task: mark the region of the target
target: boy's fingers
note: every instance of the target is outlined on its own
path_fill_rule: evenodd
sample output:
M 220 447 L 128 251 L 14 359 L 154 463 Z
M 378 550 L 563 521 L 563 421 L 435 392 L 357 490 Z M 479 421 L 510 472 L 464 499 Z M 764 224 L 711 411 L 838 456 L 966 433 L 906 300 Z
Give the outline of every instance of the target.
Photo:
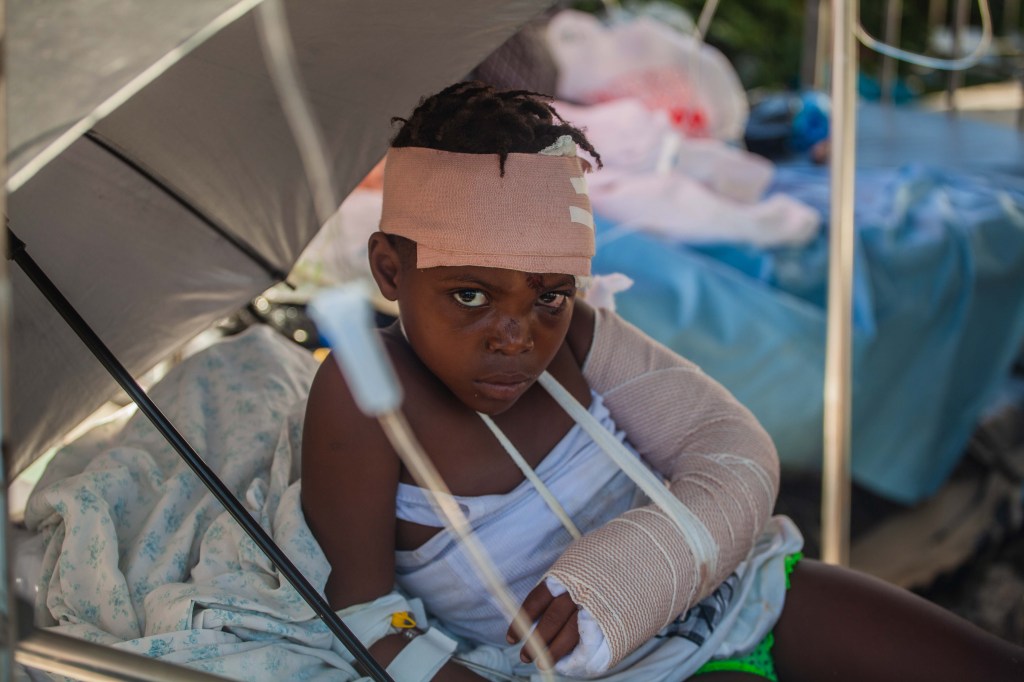
M 577 607 L 567 593 L 553 599 L 538 620 L 534 631 L 538 639 L 550 649 L 552 643 L 570 620 L 576 621 Z M 537 658 L 536 653 L 529 651 L 530 647 L 526 646 L 521 653 L 521 660 L 528 662 Z M 562 655 L 567 652 L 563 650 Z
M 543 612 L 547 609 L 553 598 L 545 583 L 541 582 L 528 594 L 519 610 L 519 614 L 526 622 L 531 624 L 538 619 Z M 519 635 L 514 631 L 514 627 L 511 624 L 507 633 L 507 640 L 511 645 L 519 641 Z
M 578 613 L 574 612 L 555 637 L 548 645 L 550 656 L 552 663 L 556 662 L 571 652 L 579 642 Z

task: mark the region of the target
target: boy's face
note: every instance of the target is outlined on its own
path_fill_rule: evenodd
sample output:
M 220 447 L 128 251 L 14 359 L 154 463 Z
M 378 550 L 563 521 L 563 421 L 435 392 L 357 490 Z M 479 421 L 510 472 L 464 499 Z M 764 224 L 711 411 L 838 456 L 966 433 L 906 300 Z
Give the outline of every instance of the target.
M 402 322 L 411 345 L 419 358 L 462 402 L 475 411 L 495 416 L 511 407 L 548 366 L 563 343 L 571 320 L 576 290 L 574 276 L 561 274 L 536 274 L 493 268 L 469 266 L 419 269 L 406 264 L 395 279 Z

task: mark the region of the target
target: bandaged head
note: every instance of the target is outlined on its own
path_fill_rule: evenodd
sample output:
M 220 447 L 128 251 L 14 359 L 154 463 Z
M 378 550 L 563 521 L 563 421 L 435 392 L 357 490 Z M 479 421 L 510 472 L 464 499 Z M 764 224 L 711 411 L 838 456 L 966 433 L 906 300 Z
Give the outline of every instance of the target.
M 417 267 L 456 266 L 481 266 L 540 273 L 559 273 L 588 277 L 595 246 L 593 220 L 584 177 L 585 162 L 575 156 L 575 146 L 567 135 L 549 148 L 537 154 L 509 153 L 501 166 L 499 154 L 456 153 L 420 147 L 391 148 L 386 159 L 381 232 L 405 237 L 417 243 Z

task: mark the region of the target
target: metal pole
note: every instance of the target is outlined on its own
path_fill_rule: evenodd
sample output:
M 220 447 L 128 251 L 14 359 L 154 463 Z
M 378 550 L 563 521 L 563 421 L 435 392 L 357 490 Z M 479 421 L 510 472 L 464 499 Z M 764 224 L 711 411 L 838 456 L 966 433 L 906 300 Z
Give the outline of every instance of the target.
M 1004 7 L 1003 32 L 1003 36 L 1007 37 L 1012 36 L 1020 32 L 1020 0 L 1006 0 Z
M 10 337 L 9 328 L 11 295 L 10 282 L 5 261 L 0 258 L 0 457 L 0 527 L 0 566 L 3 572 L 0 581 L 0 682 L 11 680 L 13 649 L 17 636 L 16 620 L 13 616 L 13 597 L 11 587 L 10 553 L 8 547 L 7 461 L 8 417 L 8 386 Z M 6 104 L 6 63 L 0 54 L 0 176 L 6 180 L 6 141 L 7 137 Z M 0 0 L 0 45 L 6 44 L 6 2 Z M 0 213 L 6 216 L 6 192 L 0 189 Z M 6 248 L 6 237 L 0 237 L 0 248 Z
M 947 0 L 929 0 L 928 23 L 927 27 L 929 36 L 935 27 L 946 23 L 947 19 Z
M 116 682 L 145 680 L 149 682 L 223 682 L 226 678 L 215 676 L 197 669 L 173 664 L 44 630 L 36 630 L 19 641 L 15 654 L 17 662 L 32 668 L 62 675 L 84 682 Z
M 820 91 L 830 87 L 827 72 L 829 61 L 828 57 L 831 49 L 831 23 L 832 1 L 819 0 L 817 14 L 818 21 L 816 34 L 817 38 L 815 62 L 816 68 L 814 75 L 814 89 Z
M 970 5 L 968 0 L 957 0 L 955 7 L 955 12 L 952 25 L 952 47 L 954 59 L 961 57 L 964 51 L 962 45 L 964 30 L 968 22 L 970 13 Z M 956 93 L 962 83 L 963 77 L 961 70 L 951 70 L 948 75 L 947 86 L 947 100 L 948 110 L 951 115 L 957 115 Z
M 854 194 L 857 54 L 853 28 L 859 16 L 857 0 L 833 0 L 831 93 L 833 118 L 830 133 L 830 190 L 829 277 L 827 311 L 823 436 L 824 449 L 822 503 L 822 558 L 825 562 L 842 565 L 848 564 L 849 548 L 851 376 L 853 255 L 854 245 Z
M 884 39 L 887 44 L 898 47 L 901 39 L 901 32 L 903 8 L 903 0 L 888 0 L 886 10 L 885 35 Z M 881 75 L 881 96 L 884 103 L 891 104 L 895 103 L 895 90 L 898 73 L 898 62 L 890 56 L 884 56 Z
M 322 595 L 318 593 L 233 494 L 167 419 L 126 369 L 28 254 L 23 243 L 7 229 L 11 257 L 111 375 L 211 492 L 330 630 L 355 658 L 357 668 L 379 682 L 394 682 L 386 671 L 373 657 L 330 607 Z
M 803 90 L 819 87 L 816 81 L 818 66 L 817 59 L 819 55 L 817 50 L 819 22 L 819 0 L 805 0 L 804 9 L 803 43 L 801 52 L 800 73 L 800 85 Z
M 1020 107 L 1018 108 L 1017 123 L 1018 130 L 1024 132 L 1024 68 L 1018 74 L 1018 79 L 1020 87 Z

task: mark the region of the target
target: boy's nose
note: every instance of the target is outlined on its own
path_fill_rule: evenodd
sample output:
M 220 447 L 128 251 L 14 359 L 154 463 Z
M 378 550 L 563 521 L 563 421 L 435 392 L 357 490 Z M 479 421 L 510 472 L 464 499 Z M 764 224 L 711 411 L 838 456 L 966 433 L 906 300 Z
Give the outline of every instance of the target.
M 534 345 L 533 337 L 527 322 L 516 317 L 506 317 L 495 325 L 488 341 L 488 349 L 493 352 L 499 352 L 512 355 L 527 352 L 533 349 Z

